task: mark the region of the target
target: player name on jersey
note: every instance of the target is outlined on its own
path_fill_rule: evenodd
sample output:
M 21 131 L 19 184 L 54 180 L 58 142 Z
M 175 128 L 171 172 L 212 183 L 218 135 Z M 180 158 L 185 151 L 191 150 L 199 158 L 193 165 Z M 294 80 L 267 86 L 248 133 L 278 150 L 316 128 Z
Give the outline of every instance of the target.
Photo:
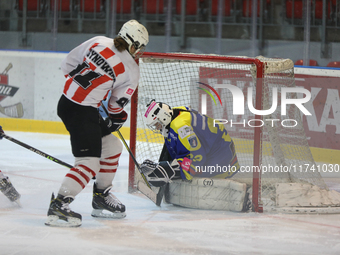
M 91 48 L 89 52 L 87 55 L 88 58 L 99 67 L 106 73 L 111 77 L 115 79 L 115 75 L 113 70 L 112 68 L 106 61 L 102 56 L 92 49 Z

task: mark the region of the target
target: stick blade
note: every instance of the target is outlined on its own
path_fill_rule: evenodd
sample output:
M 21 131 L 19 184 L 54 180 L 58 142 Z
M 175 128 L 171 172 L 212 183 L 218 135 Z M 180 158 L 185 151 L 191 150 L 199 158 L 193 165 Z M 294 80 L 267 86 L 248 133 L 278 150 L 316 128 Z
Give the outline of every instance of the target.
M 153 190 L 146 185 L 143 181 L 138 181 L 137 184 L 137 188 L 140 192 L 146 196 L 158 206 L 159 206 L 160 208 L 163 197 L 165 189 L 165 186 L 159 188 L 158 192 L 153 191 Z
M 18 103 L 13 105 L 2 107 L 0 107 L 0 112 L 4 114 L 9 117 L 16 118 L 22 118 L 24 114 L 23 106 L 22 103 Z

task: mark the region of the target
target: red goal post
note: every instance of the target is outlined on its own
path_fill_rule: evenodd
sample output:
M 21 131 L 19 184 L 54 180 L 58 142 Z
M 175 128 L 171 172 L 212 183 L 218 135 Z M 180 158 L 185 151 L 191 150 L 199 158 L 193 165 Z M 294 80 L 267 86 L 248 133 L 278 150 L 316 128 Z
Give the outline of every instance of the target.
M 268 109 L 271 104 L 272 91 L 271 87 L 295 86 L 294 79 L 294 66 L 292 61 L 288 59 L 273 59 L 261 57 L 254 58 L 230 56 L 208 55 L 173 53 L 155 53 L 145 52 L 139 60 L 141 75 L 139 86 L 131 100 L 130 127 L 130 148 L 139 163 L 148 158 L 157 161 L 163 139 L 147 130 L 142 117 L 149 99 L 153 99 L 175 106 L 190 105 L 193 109 L 200 110 L 200 103 L 201 93 L 196 88 L 198 81 L 208 83 L 213 86 L 219 83 L 228 83 L 239 87 L 245 92 L 249 87 L 254 89 L 252 101 L 256 110 Z M 279 106 L 271 116 L 253 115 L 246 111 L 244 116 L 243 123 L 248 121 L 265 123 L 259 127 L 243 126 L 237 121 L 241 116 L 232 116 L 233 102 L 232 94 L 228 91 L 219 89 L 222 101 L 220 106 L 214 105 L 212 99 L 208 100 L 208 116 L 218 119 L 234 119 L 239 126 L 235 125 L 226 129 L 234 141 L 240 165 L 252 171 L 237 174 L 235 180 L 246 183 L 252 190 L 252 200 L 254 212 L 262 212 L 264 206 L 271 206 L 276 198 L 275 189 L 276 183 L 285 182 L 295 182 L 310 183 L 321 188 L 327 187 L 318 173 L 277 173 L 262 173 L 262 166 L 288 166 L 294 163 L 302 163 L 315 164 L 306 139 L 301 118 L 297 119 L 298 125 L 292 129 L 285 129 L 277 123 L 269 125 L 264 120 L 269 117 L 281 119 Z M 130 158 L 129 165 L 129 192 L 134 191 L 138 174 L 135 169 L 134 162 Z M 287 116 L 296 119 L 300 116 L 296 107 L 290 107 Z

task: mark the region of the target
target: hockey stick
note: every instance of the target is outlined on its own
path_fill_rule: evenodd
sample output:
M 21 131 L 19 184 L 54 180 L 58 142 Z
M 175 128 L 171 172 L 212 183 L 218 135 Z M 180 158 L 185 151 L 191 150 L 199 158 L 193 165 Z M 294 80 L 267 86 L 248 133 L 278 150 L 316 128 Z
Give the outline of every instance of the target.
M 133 154 L 129 147 L 120 131 L 120 130 L 115 131 L 117 132 L 126 149 L 129 153 L 136 166 L 144 181 L 145 182 L 138 181 L 137 185 L 137 189 L 151 200 L 158 206 L 162 205 L 161 204 L 165 188 L 161 187 L 160 187 L 158 192 L 157 193 L 152 190 L 151 185 L 150 185 L 141 169 L 139 164 Z M 109 113 L 106 108 L 102 102 L 101 106 L 107 116 L 109 116 Z
M 46 158 L 54 162 L 69 168 L 73 168 L 73 166 L 54 157 L 39 150 L 29 145 L 15 139 L 5 134 L 1 126 L 0 127 L 0 139 L 4 138 L 21 146 L 31 151 L 36 153 L 41 156 Z
M 140 166 L 134 156 L 126 142 L 120 131 L 118 130 L 117 132 L 119 136 L 126 148 L 129 153 L 135 164 L 135 165 L 143 178 L 144 182 L 138 181 L 137 184 L 137 189 L 149 198 L 158 206 L 160 206 L 163 198 L 164 191 L 163 187 L 160 187 L 158 192 L 157 193 L 153 191 L 150 185 L 140 167 Z
M 151 189 L 151 185 L 150 185 L 141 169 L 139 164 L 133 154 L 129 147 L 120 131 L 120 130 L 115 131 L 117 132 L 126 149 L 129 153 L 130 157 L 131 157 L 135 164 L 147 186 Z M 106 115 L 109 116 L 109 113 L 106 108 L 102 102 L 101 106 L 103 109 Z
M 9 63 L 8 65 L 2 73 L 4 75 L 6 75 L 11 68 L 13 67 L 12 63 Z
M 0 112 L 5 115 L 9 117 L 18 118 L 24 117 L 23 116 L 23 107 L 21 103 L 18 103 L 10 106 L 8 106 L 2 107 L 0 104 Z M 1 74 L 3 75 L 7 75 L 8 71 L 13 67 L 12 63 L 9 63 L 8 65 Z
M 19 118 L 23 117 L 24 111 L 23 112 L 23 107 L 22 103 L 18 103 L 13 105 L 2 107 L 0 104 L 0 112 L 5 115 L 14 118 Z
M 121 130 L 117 130 L 117 132 L 125 147 L 129 153 L 136 166 L 140 173 L 147 186 L 151 189 L 151 185 L 150 185 L 141 169 L 139 164 L 135 158 L 132 152 L 126 142 L 120 131 Z

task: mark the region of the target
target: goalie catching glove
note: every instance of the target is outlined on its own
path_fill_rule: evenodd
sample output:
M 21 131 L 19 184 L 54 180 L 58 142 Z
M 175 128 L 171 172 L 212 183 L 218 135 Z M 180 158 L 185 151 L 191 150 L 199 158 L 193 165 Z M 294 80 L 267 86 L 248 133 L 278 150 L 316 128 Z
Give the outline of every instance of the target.
M 171 180 L 175 175 L 175 171 L 179 171 L 180 169 L 179 165 L 177 161 L 178 160 L 173 160 L 171 164 L 167 161 L 162 161 L 158 163 L 156 163 L 150 160 L 145 160 L 141 165 L 140 167 L 142 172 L 143 172 L 150 184 L 156 187 L 160 187 L 171 181 Z
M 128 116 L 126 112 L 123 110 L 121 113 L 117 114 L 109 114 L 109 115 L 105 120 L 105 122 L 110 131 L 113 132 L 118 131 L 123 125 L 127 119 Z

